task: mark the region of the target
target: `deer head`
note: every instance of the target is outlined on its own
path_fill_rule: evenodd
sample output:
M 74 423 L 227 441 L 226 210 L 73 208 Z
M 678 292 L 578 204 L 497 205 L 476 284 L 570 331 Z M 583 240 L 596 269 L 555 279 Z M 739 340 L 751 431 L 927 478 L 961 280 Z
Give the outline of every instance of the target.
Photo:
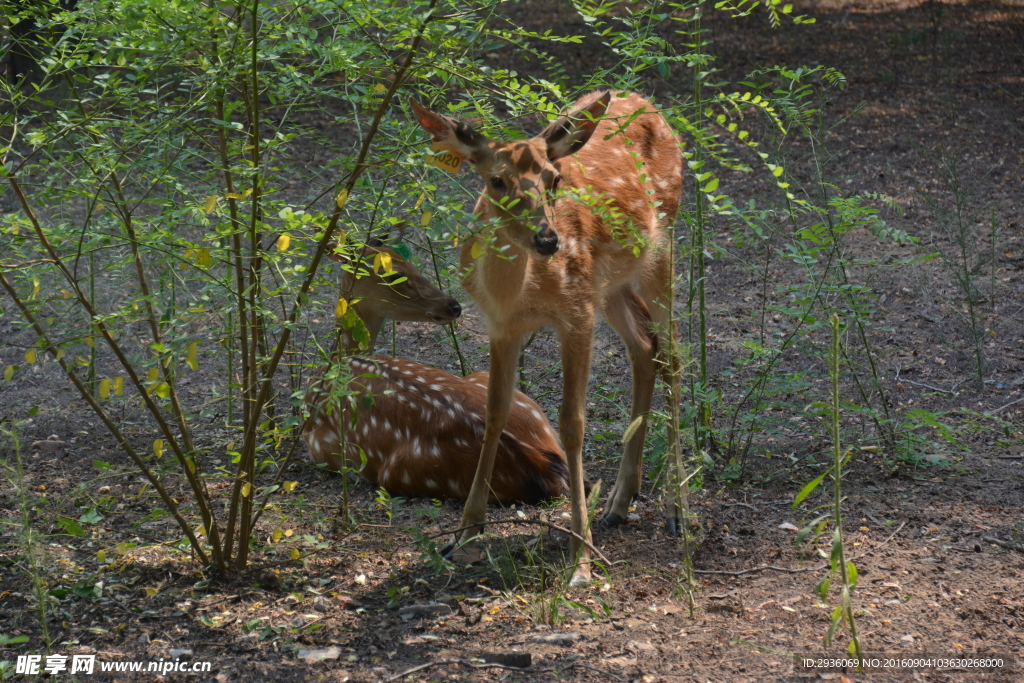
M 385 321 L 390 319 L 405 322 L 430 322 L 441 325 L 449 323 L 458 318 L 462 311 L 460 304 L 438 288 L 396 252 L 373 239 L 356 259 L 336 252 L 337 245 L 329 245 L 329 257 L 343 265 L 341 290 L 344 297 L 357 302 L 353 305 L 370 334 L 370 351 L 374 348 L 377 337 Z M 380 253 L 390 256 L 391 272 L 375 272 L 373 266 L 375 256 Z
M 551 256 L 558 250 L 558 236 L 554 229 L 556 222 L 554 198 L 562 175 L 557 161 L 578 151 L 588 142 L 610 102 L 610 93 L 605 93 L 584 108 L 561 117 L 549 125 L 537 136 L 527 140 L 503 141 L 489 139 L 464 122 L 429 111 L 413 101 L 412 106 L 419 123 L 433 138 L 435 149 L 449 151 L 465 158 L 472 164 L 485 183 L 484 195 L 489 203 L 488 217 L 497 218 L 511 241 L 532 255 Z

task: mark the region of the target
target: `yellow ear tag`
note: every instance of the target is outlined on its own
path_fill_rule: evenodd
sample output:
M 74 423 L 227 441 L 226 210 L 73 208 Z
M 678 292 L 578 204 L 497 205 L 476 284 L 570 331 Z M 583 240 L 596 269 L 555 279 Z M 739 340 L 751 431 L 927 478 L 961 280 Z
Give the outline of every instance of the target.
M 433 148 L 438 153 L 427 157 L 427 162 L 431 165 L 451 173 L 457 173 L 461 168 L 464 157 L 450 150 L 439 149 L 438 143 L 434 143 Z

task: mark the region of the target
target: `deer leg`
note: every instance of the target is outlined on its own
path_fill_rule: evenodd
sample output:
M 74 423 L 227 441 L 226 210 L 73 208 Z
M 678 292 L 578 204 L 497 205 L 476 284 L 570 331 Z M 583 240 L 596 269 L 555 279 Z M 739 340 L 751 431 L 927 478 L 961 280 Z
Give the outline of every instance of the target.
M 593 341 L 593 320 L 588 324 L 584 323 L 570 326 L 561 335 L 563 371 L 563 399 L 559 416 L 560 437 L 565 451 L 568 468 L 571 504 L 571 530 L 589 543 L 591 536 L 585 491 L 582 458 L 583 441 L 585 432 L 585 414 L 586 396 L 590 373 Z M 576 538 L 570 538 L 570 550 L 577 563 L 570 585 L 576 587 L 589 585 L 591 574 L 589 549 Z
M 605 318 L 625 343 L 632 370 L 632 404 L 630 418 L 630 425 L 640 418 L 640 423 L 626 444 L 615 485 L 610 493 L 601 524 L 605 526 L 617 526 L 625 521 L 630 503 L 641 487 L 642 459 L 647 426 L 647 417 L 651 406 L 655 376 L 655 342 L 650 329 L 650 315 L 647 307 L 631 287 L 627 287 L 606 298 L 603 310 Z
M 459 527 L 472 527 L 459 533 L 454 544 L 442 551 L 451 551 L 455 545 L 473 538 L 482 532 L 486 516 L 493 467 L 501 435 L 506 425 L 515 386 L 515 374 L 521 341 L 520 336 L 502 339 L 490 338 L 490 375 L 488 387 L 484 436 L 479 462 Z M 465 550 L 462 559 L 472 559 Z M 463 548 L 471 549 L 463 542 Z

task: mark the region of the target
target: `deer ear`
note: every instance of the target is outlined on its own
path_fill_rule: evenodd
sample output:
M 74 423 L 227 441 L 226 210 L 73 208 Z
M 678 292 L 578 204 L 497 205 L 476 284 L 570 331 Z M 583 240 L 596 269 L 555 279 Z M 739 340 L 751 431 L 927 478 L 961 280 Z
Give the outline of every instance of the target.
M 446 150 L 468 159 L 473 164 L 479 163 L 489 150 L 486 144 L 487 138 L 474 130 L 469 124 L 431 111 L 423 107 L 413 100 L 409 101 L 420 125 L 431 135 L 436 150 Z
M 347 263 L 348 259 L 343 252 L 339 254 L 337 250 L 339 250 L 341 245 L 337 242 L 332 242 L 327 245 L 326 252 L 327 257 L 335 261 L 342 263 Z
M 553 161 L 575 153 L 587 143 L 597 127 L 599 120 L 606 112 L 611 98 L 610 92 L 605 92 L 594 101 L 585 107 L 561 117 L 547 126 L 538 137 L 542 139 L 547 143 L 549 160 Z

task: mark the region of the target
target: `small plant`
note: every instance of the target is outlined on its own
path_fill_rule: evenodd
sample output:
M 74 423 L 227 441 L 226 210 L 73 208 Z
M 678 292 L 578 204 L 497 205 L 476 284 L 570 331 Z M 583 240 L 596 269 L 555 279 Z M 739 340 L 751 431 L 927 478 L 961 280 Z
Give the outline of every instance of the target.
M 935 230 L 927 242 L 941 257 L 941 262 L 951 277 L 959 298 L 951 308 L 954 315 L 962 321 L 972 347 L 976 378 L 979 390 L 984 390 L 986 365 L 985 361 L 984 344 L 990 331 L 985 323 L 984 306 L 986 299 L 983 289 L 985 277 L 989 276 L 989 301 L 994 310 L 994 280 L 995 246 L 999 232 L 993 209 L 990 222 L 990 246 L 986 250 L 976 227 L 983 223 L 984 208 L 979 205 L 975 198 L 985 177 L 970 178 L 965 176 L 961 163 L 963 150 L 939 151 L 936 155 L 926 154 L 938 167 L 944 188 L 939 194 L 923 190 L 919 193 L 935 216 Z
M 844 468 L 851 458 L 853 451 L 844 452 L 841 443 L 841 406 L 839 385 L 841 356 L 840 347 L 841 324 L 838 315 L 833 315 L 830 319 L 831 340 L 829 357 L 830 399 L 828 403 L 818 402 L 811 405 L 825 420 L 832 439 L 832 467 L 803 487 L 796 497 L 792 506 L 794 510 L 816 489 L 827 476 L 831 476 L 833 483 L 833 492 L 831 518 L 833 528 L 832 536 L 829 573 L 816 585 L 816 591 L 821 601 L 827 601 L 830 587 L 835 577 L 839 578 L 841 595 L 839 604 L 832 610 L 831 623 L 824 639 L 825 646 L 829 648 L 839 627 L 845 623 L 850 630 L 850 641 L 847 648 L 848 654 L 861 658 L 862 650 L 852 606 L 852 596 L 857 583 L 858 573 L 856 566 L 846 560 L 843 533 L 841 505 L 843 501 L 841 483 Z M 814 521 L 798 534 L 798 543 L 812 526 L 816 526 L 819 533 L 823 529 L 826 517 L 822 516 Z
M 405 498 L 402 497 L 392 496 L 384 487 L 378 488 L 374 499 L 375 501 L 387 517 L 389 526 L 392 522 L 394 517 L 405 502 Z
M 47 592 L 38 558 L 37 535 L 31 521 L 30 498 L 26 485 L 21 454 L 21 444 L 15 429 L 0 427 L 0 435 L 9 440 L 14 454 L 14 462 L 0 461 L 6 472 L 6 476 L 17 498 L 21 525 L 20 532 L 21 548 L 29 576 L 44 648 L 49 654 L 51 642 L 47 614 L 50 597 Z

